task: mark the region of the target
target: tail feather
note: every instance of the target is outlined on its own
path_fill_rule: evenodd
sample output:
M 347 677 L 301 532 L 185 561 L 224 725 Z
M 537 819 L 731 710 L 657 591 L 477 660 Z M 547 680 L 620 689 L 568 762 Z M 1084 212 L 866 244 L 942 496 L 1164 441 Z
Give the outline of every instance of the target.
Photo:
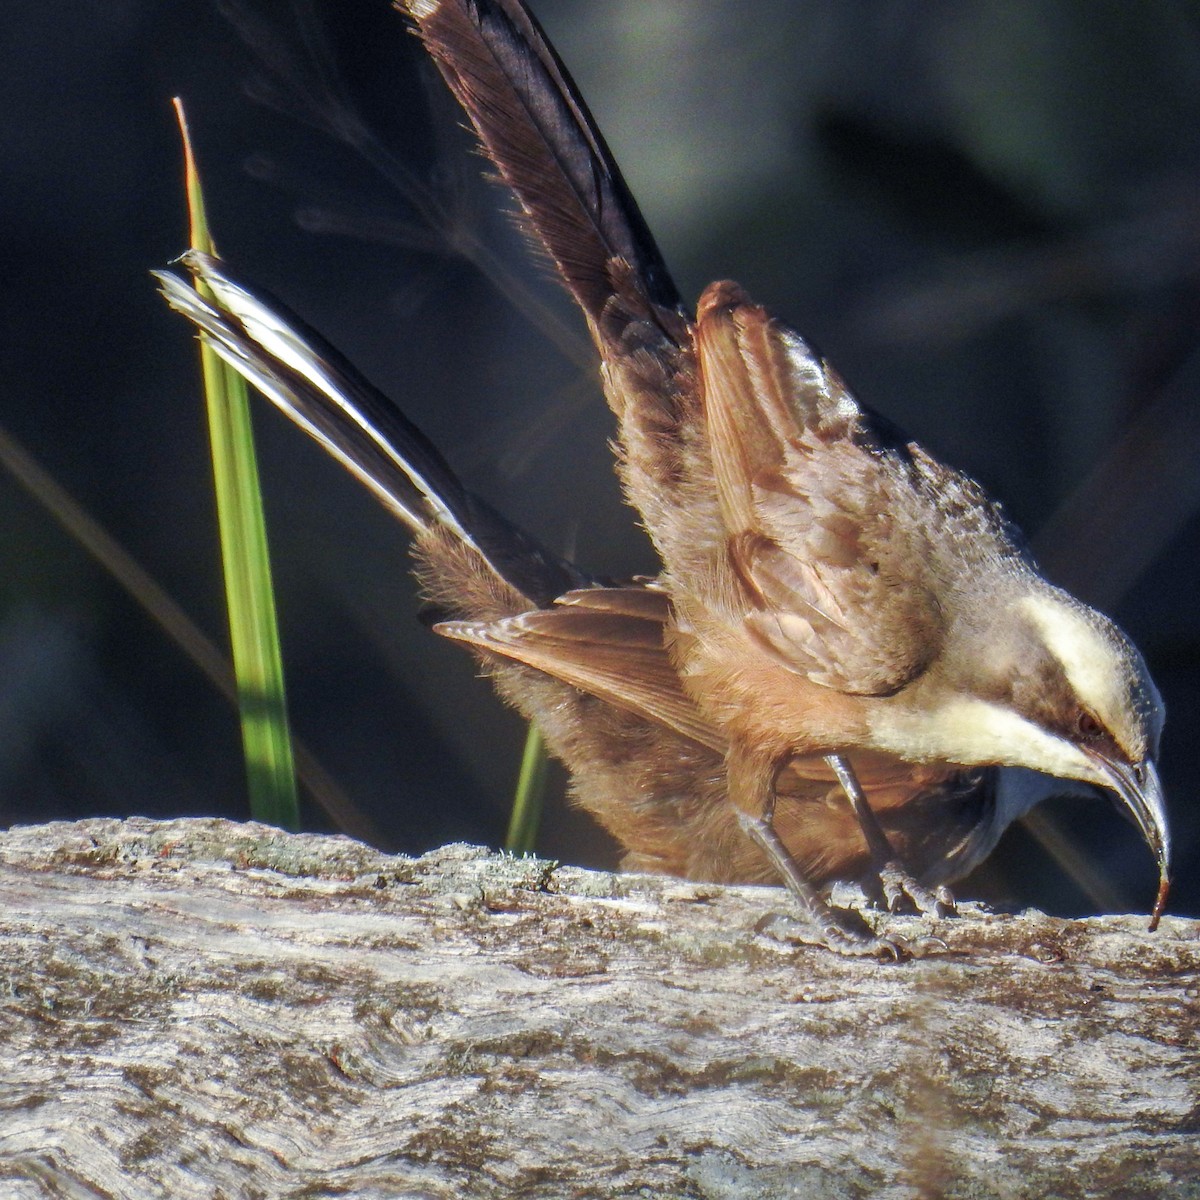
M 421 38 L 450 88 L 471 119 L 486 152 L 517 197 L 527 223 L 554 262 L 564 282 L 596 329 L 605 304 L 618 288 L 613 272 L 618 262 L 632 269 L 646 301 L 666 309 L 678 309 L 680 297 L 645 221 L 591 115 L 552 46 L 520 0 L 396 0 L 415 21 Z
M 211 301 L 179 277 L 168 272 L 154 272 L 169 305 L 191 320 L 220 355 L 362 482 L 417 535 L 439 526 L 476 552 L 497 576 L 541 608 L 564 592 L 592 582 L 574 566 L 543 549 L 535 541 L 465 489 L 432 443 L 332 345 L 277 301 L 240 280 L 210 256 L 191 250 L 180 261 L 211 294 Z

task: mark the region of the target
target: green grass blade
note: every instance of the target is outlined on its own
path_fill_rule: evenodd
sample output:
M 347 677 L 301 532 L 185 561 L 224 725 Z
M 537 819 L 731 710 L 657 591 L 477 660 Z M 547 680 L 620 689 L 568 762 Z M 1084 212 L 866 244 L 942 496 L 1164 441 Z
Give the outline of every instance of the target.
M 203 340 L 201 358 L 212 454 L 223 567 L 251 812 L 255 818 L 290 830 L 299 828 L 298 798 L 267 541 L 246 384 Z M 191 247 L 211 254 L 216 253 L 207 225 L 201 188 L 181 102 L 175 101 L 184 147 Z
M 540 732 L 535 724 L 531 723 L 528 730 L 504 848 L 515 854 L 532 854 L 534 850 L 544 802 L 548 761 Z

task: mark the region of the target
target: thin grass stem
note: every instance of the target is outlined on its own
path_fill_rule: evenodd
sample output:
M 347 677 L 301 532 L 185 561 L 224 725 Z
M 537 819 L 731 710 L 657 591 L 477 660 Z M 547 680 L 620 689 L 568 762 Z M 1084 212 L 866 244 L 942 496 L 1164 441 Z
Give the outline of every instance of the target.
M 246 384 L 202 339 L 201 360 L 209 428 L 226 595 L 251 813 L 256 819 L 288 829 L 299 829 L 299 806 L 268 547 Z M 216 252 L 207 224 L 200 182 L 181 101 L 174 101 L 183 141 L 191 247 L 215 256 Z
M 533 854 L 545 799 L 547 764 L 547 758 L 539 728 L 530 722 L 527 735 L 504 848 L 515 854 Z

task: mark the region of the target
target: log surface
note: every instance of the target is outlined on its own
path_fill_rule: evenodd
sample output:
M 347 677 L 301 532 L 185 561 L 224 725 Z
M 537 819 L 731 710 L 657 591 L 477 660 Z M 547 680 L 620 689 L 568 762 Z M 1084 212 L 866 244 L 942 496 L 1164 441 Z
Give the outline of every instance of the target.
M 1169 917 L 1149 936 L 1144 916 L 1073 920 L 967 912 L 957 919 L 877 917 L 928 952 L 902 964 L 843 959 L 759 933 L 764 915 L 788 907 L 781 891 L 585 872 L 453 845 L 417 860 L 383 855 L 352 841 L 210 820 L 131 820 L 48 824 L 0 834 L 0 941 L 5 983 L 0 1007 L 0 1194 L 4 1197 L 412 1197 L 686 1197 L 695 1200 L 847 1197 L 1200 1196 L 1200 947 L 1198 923 Z

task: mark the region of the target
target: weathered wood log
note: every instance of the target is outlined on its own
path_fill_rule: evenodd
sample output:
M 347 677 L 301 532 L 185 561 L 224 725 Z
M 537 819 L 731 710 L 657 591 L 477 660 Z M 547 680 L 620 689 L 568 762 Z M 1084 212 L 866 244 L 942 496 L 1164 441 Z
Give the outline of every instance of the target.
M 1169 917 L 1149 936 L 1142 916 L 1067 921 L 969 911 L 957 919 L 879 918 L 928 952 L 902 964 L 846 960 L 756 932 L 765 913 L 788 906 L 781 891 L 585 872 L 453 846 L 415 860 L 383 855 L 351 841 L 210 820 L 133 820 L 22 827 L 0 837 L 0 943 L 6 984 L 0 1012 L 0 1196 L 163 1197 L 572 1197 L 1121 1196 L 1200 1195 L 1200 944 L 1197 923 Z

